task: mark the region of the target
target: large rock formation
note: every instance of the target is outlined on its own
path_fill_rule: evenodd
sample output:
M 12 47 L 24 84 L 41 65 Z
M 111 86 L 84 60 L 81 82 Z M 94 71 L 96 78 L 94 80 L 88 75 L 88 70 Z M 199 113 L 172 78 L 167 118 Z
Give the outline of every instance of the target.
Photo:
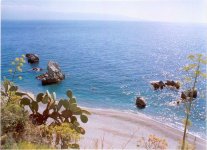
M 36 78 L 42 81 L 42 85 L 47 85 L 57 83 L 64 79 L 65 79 L 65 75 L 62 72 L 59 66 L 56 62 L 50 61 L 48 63 L 47 70 L 49 70 L 45 73 L 37 77 Z
M 28 58 L 28 63 L 32 63 L 30 64 L 35 63 L 39 62 L 39 58 L 38 55 L 34 54 L 26 54 L 27 60 Z
M 163 89 L 165 87 L 170 87 L 178 90 L 180 87 L 180 83 L 177 81 L 175 81 L 171 80 L 173 81 L 168 80 L 164 83 L 163 81 L 153 81 L 149 83 L 153 86 L 154 90 Z
M 137 97 L 136 100 L 136 105 L 138 108 L 142 108 L 141 109 L 146 107 L 146 103 L 144 99 L 144 98 L 141 97 Z

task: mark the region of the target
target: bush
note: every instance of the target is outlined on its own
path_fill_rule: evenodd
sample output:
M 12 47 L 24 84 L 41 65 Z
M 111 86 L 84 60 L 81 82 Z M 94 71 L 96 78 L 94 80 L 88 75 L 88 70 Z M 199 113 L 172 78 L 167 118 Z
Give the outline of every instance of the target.
M 88 119 L 87 115 L 91 114 L 88 111 L 84 110 L 77 106 L 76 99 L 73 95 L 72 91 L 68 90 L 66 93 L 69 99 L 61 99 L 60 101 L 56 101 L 56 94 L 47 92 L 45 93 L 40 93 L 34 98 L 27 93 L 22 92 L 18 91 L 18 87 L 8 80 L 3 81 L 3 87 L 1 91 L 2 94 L 1 97 L 3 100 L 1 102 L 2 105 L 1 110 L 2 123 L 1 130 L 1 138 L 2 148 L 5 149 L 9 147 L 18 147 L 20 142 L 26 144 L 23 142 L 31 143 L 28 145 L 34 144 L 47 145 L 48 147 L 59 148 L 79 148 L 78 142 L 80 138 L 81 134 L 85 134 L 85 130 L 81 127 L 77 117 L 78 116 L 83 123 L 87 123 Z M 24 106 L 28 106 L 30 109 L 29 111 L 24 108 Z M 43 109 L 42 113 L 39 112 Z
M 20 101 L 20 105 L 23 106 L 29 106 L 31 112 L 29 116 L 30 119 L 34 125 L 43 127 L 42 128 L 42 135 L 47 138 L 50 144 L 51 144 L 55 143 L 54 147 L 69 148 L 79 148 L 79 146 L 77 142 L 80 138 L 81 134 L 85 134 L 85 130 L 81 127 L 77 117 L 78 116 L 83 123 L 87 123 L 88 119 L 87 115 L 91 114 L 88 111 L 84 110 L 77 106 L 76 99 L 73 95 L 72 91 L 70 90 L 69 90 L 65 93 L 68 97 L 68 99 L 61 99 L 60 101 L 56 101 L 56 95 L 57 94 L 53 93 L 52 94 L 47 91 L 46 93 L 39 93 L 36 97 L 35 99 L 30 96 L 26 93 L 21 92 L 17 92 L 16 94 L 22 97 Z M 39 109 L 41 106 L 42 110 L 41 114 Z
M 28 113 L 21 107 L 17 104 L 13 103 L 10 103 L 1 107 L 1 130 L 2 134 L 5 134 L 11 132 L 23 132 L 25 124 L 25 123 L 28 119 Z
M 138 143 L 137 147 L 139 147 L 147 149 L 147 150 L 150 149 L 162 150 L 167 149 L 168 145 L 167 141 L 163 138 L 163 139 L 158 137 L 154 135 L 149 135 L 148 139 L 145 139 L 143 136 L 138 142 Z

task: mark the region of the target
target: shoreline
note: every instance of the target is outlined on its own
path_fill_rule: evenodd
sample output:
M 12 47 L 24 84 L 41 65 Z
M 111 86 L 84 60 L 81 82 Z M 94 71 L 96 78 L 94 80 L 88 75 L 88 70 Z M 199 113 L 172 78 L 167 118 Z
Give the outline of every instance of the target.
M 160 122 L 153 119 L 141 113 L 137 114 L 130 112 L 121 111 L 108 109 L 101 109 L 82 107 L 88 110 L 92 113 L 89 117 L 88 123 L 81 125 L 86 129 L 86 133 L 80 141 L 81 147 L 86 148 L 94 148 L 94 146 L 100 148 L 122 148 L 120 149 L 129 148 L 137 148 L 138 140 L 145 136 L 146 140 L 150 134 L 155 135 L 160 138 L 165 138 L 168 143 L 168 149 L 177 149 L 179 144 L 179 140 L 182 139 L 182 131 Z M 196 149 L 206 149 L 207 140 L 204 139 L 192 134 L 188 134 L 188 142 L 193 143 L 195 139 Z M 125 146 L 121 145 L 125 143 Z
M 179 141 L 182 139 L 183 131 L 171 126 L 156 120 L 144 114 L 138 112 L 136 113 L 124 110 L 123 111 L 115 109 L 92 108 L 88 107 L 80 106 L 82 108 L 88 110 L 92 114 L 88 116 L 89 120 L 87 123 L 81 123 L 81 126 L 86 130 L 86 134 L 81 137 L 80 144 L 81 149 L 88 149 L 101 148 L 110 149 L 114 148 L 125 149 L 125 148 L 130 149 L 137 149 L 138 140 L 140 140 L 143 136 L 146 140 L 149 135 L 154 135 L 158 137 L 166 140 L 168 144 L 168 149 L 178 149 Z M 192 144 L 196 139 L 196 149 L 203 150 L 207 148 L 206 143 L 207 145 L 207 140 L 197 136 L 190 133 L 189 132 L 187 140 Z M 42 104 L 39 109 L 42 111 Z M 34 95 L 33 93 L 26 93 Z

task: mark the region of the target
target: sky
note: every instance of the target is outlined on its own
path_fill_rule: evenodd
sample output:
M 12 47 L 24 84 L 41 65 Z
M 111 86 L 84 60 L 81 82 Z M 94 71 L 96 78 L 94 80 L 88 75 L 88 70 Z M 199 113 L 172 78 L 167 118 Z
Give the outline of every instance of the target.
M 171 22 L 179 22 L 202 23 L 207 23 L 207 0 L 2 0 L 2 19 L 5 20 L 120 20 L 137 21 L 141 20 L 148 21 Z

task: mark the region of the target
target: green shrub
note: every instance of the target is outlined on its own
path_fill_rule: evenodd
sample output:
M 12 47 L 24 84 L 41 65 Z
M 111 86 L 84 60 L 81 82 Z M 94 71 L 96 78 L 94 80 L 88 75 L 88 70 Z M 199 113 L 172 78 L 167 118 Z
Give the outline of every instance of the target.
M 56 101 L 56 94 L 54 93 L 49 93 L 48 91 L 45 93 L 40 93 L 36 96 L 35 100 L 26 93 L 22 92 L 16 92 L 17 95 L 22 96 L 20 103 L 21 106 L 29 106 L 31 112 L 29 116 L 30 119 L 34 125 L 40 126 L 44 126 L 42 130 L 44 134 L 48 139 L 51 143 L 55 141 L 55 145 L 58 146 L 58 145 L 62 148 L 79 148 L 79 144 L 78 146 L 77 142 L 79 139 L 81 134 L 85 134 L 85 130 L 81 127 L 79 121 L 78 123 L 77 115 L 83 123 L 87 123 L 88 119 L 87 115 L 91 115 L 88 111 L 84 110 L 77 106 L 76 99 L 73 95 L 72 91 L 70 90 L 69 90 L 65 93 L 68 97 L 68 99 L 61 99 L 60 101 Z M 39 110 L 40 106 L 44 110 L 41 114 Z M 48 121 L 49 119 L 53 120 L 49 122 Z
M 21 107 L 17 104 L 13 103 L 8 103 L 10 104 L 4 105 L 1 108 L 1 134 L 5 134 L 11 132 L 23 132 L 25 124 L 25 123 L 28 119 L 28 113 Z

